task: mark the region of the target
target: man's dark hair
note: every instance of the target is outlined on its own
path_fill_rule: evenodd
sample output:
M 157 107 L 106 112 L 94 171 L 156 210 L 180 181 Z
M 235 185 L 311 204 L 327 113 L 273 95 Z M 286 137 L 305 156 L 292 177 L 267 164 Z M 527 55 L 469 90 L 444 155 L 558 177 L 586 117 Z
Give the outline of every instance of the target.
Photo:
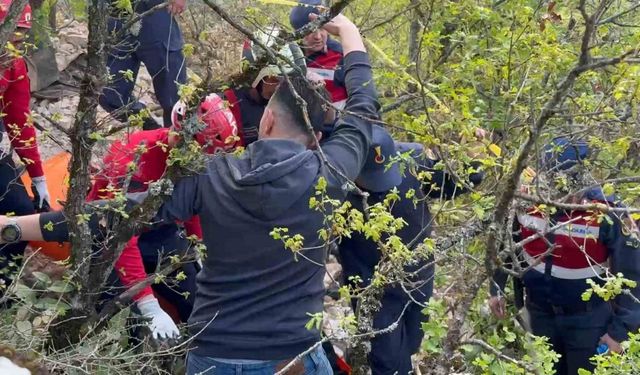
M 308 116 L 314 132 L 318 132 L 322 130 L 324 124 L 325 112 L 325 108 L 330 102 L 328 93 L 324 87 L 312 88 L 310 83 L 303 76 L 289 76 L 290 85 L 285 79 L 280 84 L 271 99 L 284 113 L 289 119 L 290 126 L 294 126 L 300 131 L 307 135 L 308 131 L 303 112 L 303 107 L 299 104 L 294 92 L 306 102 Z

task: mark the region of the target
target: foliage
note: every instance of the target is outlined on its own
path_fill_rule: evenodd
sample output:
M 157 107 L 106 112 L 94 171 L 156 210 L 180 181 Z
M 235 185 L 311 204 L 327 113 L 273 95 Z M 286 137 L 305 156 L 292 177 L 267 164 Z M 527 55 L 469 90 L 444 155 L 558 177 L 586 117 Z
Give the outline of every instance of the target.
M 595 375 L 620 375 L 637 373 L 640 369 L 640 334 L 636 333 L 630 333 L 628 342 L 625 343 L 625 351 L 624 355 L 621 355 L 613 353 L 608 355 L 598 355 L 593 357 L 593 358 L 597 364 L 597 369 L 592 373 Z M 588 371 L 581 371 L 579 375 L 586 375 L 591 373 Z
M 422 143 L 426 155 L 439 160 L 434 169 L 447 171 L 468 194 L 449 201 L 438 198 L 421 200 L 413 189 L 403 196 L 395 189 L 381 202 L 360 210 L 327 194 L 327 180 L 320 179 L 308 207 L 325 220 L 317 235 L 330 246 L 357 234 L 375 243 L 382 257 L 369 284 L 357 277 L 340 286 L 341 303 L 358 302 L 358 316 L 348 314 L 340 323 L 354 347 L 373 334 L 369 319 L 379 307 L 380 296 L 386 287 L 402 285 L 410 279 L 409 266 L 426 262 L 436 263 L 435 295 L 423 309 L 428 319 L 422 325 L 425 335 L 419 356 L 427 374 L 439 369 L 487 374 L 550 373 L 557 358 L 543 338 L 528 335 L 516 321 L 517 312 L 510 306 L 509 319 L 500 322 L 489 316 L 484 306 L 487 281 L 495 267 L 501 266 L 513 253 L 509 219 L 496 223 L 503 198 L 507 198 L 505 218 L 524 207 L 535 206 L 540 212 L 551 213 L 559 209 L 553 200 L 563 201 L 586 186 L 602 185 L 605 194 L 615 193 L 624 207 L 637 206 L 640 190 L 636 180 L 620 180 L 640 176 L 638 130 L 640 71 L 637 51 L 624 61 L 586 69 L 573 77 L 576 67 L 620 56 L 640 46 L 639 12 L 624 12 L 635 5 L 634 1 L 432 0 L 354 0 L 345 12 L 363 30 L 374 65 L 375 80 L 384 110 L 383 121 L 398 140 Z M 85 295 L 93 292 L 78 274 L 89 275 L 79 262 L 72 262 L 72 271 L 59 279 L 34 271 L 31 282 L 19 281 L 9 293 L 16 303 L 1 313 L 0 341 L 38 353 L 51 368 L 67 367 L 68 373 L 134 373 L 147 365 L 157 372 L 167 371 L 153 364 L 156 359 L 177 354 L 130 343 L 124 329 L 128 310 L 109 318 L 106 329 L 98 329 L 98 321 L 82 327 L 83 339 L 67 351 L 49 351 L 47 346 L 52 322 L 81 315 L 73 313 Z M 181 97 L 192 104 L 209 87 L 240 71 L 237 61 L 241 37 L 203 4 L 192 3 L 190 13 L 182 18 L 187 44 L 184 51 L 192 68 L 190 83 L 179 88 Z M 544 174 L 539 152 L 550 139 L 559 136 L 586 139 L 593 151 L 578 179 L 566 174 Z M 171 172 L 150 189 L 156 198 L 171 192 L 175 177 L 199 172 L 206 161 L 191 136 L 203 126 L 192 116 L 185 120 L 180 134 L 187 139 L 170 153 Z M 254 30 L 276 23 L 288 30 L 287 14 L 291 6 L 282 1 L 247 1 L 223 3 L 235 19 Z M 399 234 L 407 223 L 390 212 L 403 198 L 417 206 L 427 202 L 433 214 L 434 237 L 423 240 L 413 252 Z M 640 335 L 631 334 L 624 355 L 598 356 L 596 374 L 638 373 Z M 610 300 L 636 286 L 622 274 L 608 274 L 603 284 L 585 285 L 585 300 L 597 296 Z M 113 135 L 113 128 L 97 121 L 85 125 L 75 135 L 88 135 L 75 146 L 89 148 L 82 166 L 88 165 L 95 143 L 103 142 Z M 101 209 L 103 214 L 116 216 L 129 229 L 148 221 L 124 210 L 124 193 L 113 189 L 114 203 Z M 389 164 L 398 164 L 404 176 L 414 176 L 427 185 L 434 174 L 418 170 L 410 152 L 392 157 Z M 304 249 L 304 238 L 286 228 L 274 227 L 271 236 L 296 256 Z M 552 202 L 532 201 L 511 196 L 509 180 L 521 181 L 513 188 L 551 198 Z M 87 3 L 74 0 L 67 3 L 76 17 L 92 20 Z M 587 40 L 587 55 L 583 47 L 589 19 L 582 14 L 595 15 L 600 7 L 604 9 Z M 123 240 L 110 238 L 108 269 L 123 246 Z M 470 186 L 467 179 L 480 168 L 486 173 L 482 186 Z M 128 128 L 139 128 L 150 113 L 129 117 Z M 499 233 L 500 254 L 491 254 L 491 233 Z M 320 328 L 324 317 L 320 314 L 310 316 L 307 328 Z M 95 101 L 79 109 L 77 124 L 95 107 Z M 601 220 L 628 222 L 620 214 L 599 214 Z M 131 0 L 118 0 L 114 6 L 130 14 Z M 38 17 L 42 23 L 53 2 L 47 0 Z M 87 211 L 77 213 L 75 224 L 87 222 Z M 564 92 L 557 91 L 569 77 L 575 78 Z M 357 194 L 356 184 L 347 183 L 343 188 Z M 203 244 L 193 243 L 202 257 L 206 253 Z M 477 128 L 489 130 L 489 137 L 478 136 Z M 157 274 L 154 281 L 170 283 L 163 275 Z M 8 53 L 22 53 L 9 45 Z M 512 291 L 507 290 L 507 298 L 513 300 Z M 134 162 L 127 173 L 135 173 Z

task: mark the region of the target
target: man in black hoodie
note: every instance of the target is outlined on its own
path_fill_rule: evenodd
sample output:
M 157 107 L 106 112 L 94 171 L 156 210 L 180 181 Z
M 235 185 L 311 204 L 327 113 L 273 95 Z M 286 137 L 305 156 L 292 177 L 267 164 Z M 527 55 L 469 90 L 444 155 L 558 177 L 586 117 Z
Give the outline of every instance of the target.
M 189 323 L 194 342 L 188 360 L 188 374 L 230 371 L 272 374 L 285 366 L 320 340 L 320 331 L 305 328 L 311 315 L 323 312 L 325 243 L 317 236 L 325 218 L 322 214 L 309 208 L 309 199 L 314 196 L 319 178 L 327 180 L 326 192 L 331 198 L 344 199 L 348 191 L 346 178 L 355 180 L 365 162 L 371 138 L 371 124 L 366 118 L 376 118 L 379 107 L 368 56 L 357 28 L 340 14 L 323 28 L 342 39 L 345 56 L 346 85 L 349 96 L 346 107 L 349 114 L 339 118 L 331 138 L 321 145 L 328 162 L 324 161 L 319 151 L 309 150 L 316 145 L 305 126 L 302 110 L 293 94 L 294 89 L 307 103 L 308 118 L 318 134 L 324 121 L 324 103 L 300 76 L 281 83 L 266 109 L 259 126 L 259 140 L 249 145 L 242 156 L 220 155 L 213 157 L 202 174 L 182 179 L 175 185 L 171 196 L 159 210 L 157 218 L 166 221 L 185 220 L 200 214 L 207 253 L 202 270 L 198 275 L 195 305 Z M 61 212 L 10 218 L 0 216 L 0 238 L 5 242 L 24 240 L 64 241 L 68 238 L 68 228 Z M 324 353 L 319 346 L 294 363 L 294 373 L 327 374 L 330 370 Z M 304 249 L 295 255 L 269 234 L 276 227 L 287 227 L 291 235 L 300 234 L 304 239 Z M 97 217 L 91 223 L 98 234 Z

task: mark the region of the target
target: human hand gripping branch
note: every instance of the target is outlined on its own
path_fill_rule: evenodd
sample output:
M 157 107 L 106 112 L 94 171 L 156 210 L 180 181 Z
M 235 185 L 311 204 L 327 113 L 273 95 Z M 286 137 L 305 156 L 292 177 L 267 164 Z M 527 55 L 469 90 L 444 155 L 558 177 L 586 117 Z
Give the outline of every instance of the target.
M 329 34 L 340 37 L 343 47 L 343 54 L 346 55 L 353 51 L 359 51 L 366 52 L 366 50 L 361 36 L 356 26 L 348 18 L 341 14 L 340 14 L 322 26 Z M 309 19 L 313 21 L 319 17 L 318 15 L 313 13 L 309 15 Z

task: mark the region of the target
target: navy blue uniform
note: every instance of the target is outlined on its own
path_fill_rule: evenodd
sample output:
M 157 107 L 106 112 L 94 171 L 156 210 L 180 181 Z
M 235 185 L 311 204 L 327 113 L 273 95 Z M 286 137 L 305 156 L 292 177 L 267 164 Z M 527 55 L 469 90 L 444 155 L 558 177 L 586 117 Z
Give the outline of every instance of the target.
M 13 162 L 11 153 L 0 156 L 0 214 L 26 215 L 35 213 L 33 202 L 31 201 L 19 176 L 20 169 Z M 10 267 L 11 262 L 21 266 L 22 262 L 16 258 L 21 257 L 28 242 L 18 242 L 16 243 L 0 245 L 0 275 L 0 279 L 3 280 L 6 286 L 11 284 L 14 275 L 17 271 L 16 266 Z M 4 294 L 4 289 L 0 294 Z
M 133 91 L 140 64 L 144 63 L 152 78 L 155 95 L 163 110 L 164 126 L 171 126 L 171 112 L 174 105 L 178 100 L 177 83 L 184 84 L 186 80 L 186 68 L 182 48 L 184 43 L 181 31 L 175 19 L 168 13 L 167 9 L 160 9 L 142 18 L 139 33 L 134 35 L 135 31 L 131 29 L 113 46 L 108 57 L 107 64 L 112 80 L 104 89 L 99 101 L 101 106 L 107 111 L 114 114 L 118 120 L 125 122 L 129 115 L 136 114 L 146 107 L 133 96 Z M 134 3 L 136 13 L 142 13 L 164 2 L 160 0 L 140 0 Z M 129 19 L 126 18 L 111 17 L 108 22 L 109 33 L 118 32 Z M 124 73 L 129 70 L 133 72 L 133 80 L 128 79 Z
M 381 302 L 381 308 L 374 318 L 373 329 L 385 329 L 398 320 L 406 304 L 410 303 L 400 321 L 399 327 L 392 332 L 374 337 L 371 341 L 370 363 L 373 374 L 407 374 L 412 370 L 411 355 L 418 351 L 423 335 L 421 324 L 428 318 L 421 312 L 422 307 L 413 301 L 427 303 L 432 294 L 434 270 L 433 259 L 428 259 L 406 269 L 410 272 L 418 271 L 411 283 L 403 288 L 398 285 L 387 287 Z M 407 173 L 397 188 L 400 196 L 404 197 L 412 188 L 419 202 L 416 207 L 411 199 L 403 199 L 395 203 L 391 212 L 394 217 L 403 218 L 407 224 L 397 235 L 407 244 L 419 235 L 423 228 L 428 228 L 418 240 L 421 241 L 430 236 L 431 216 L 424 196 L 448 199 L 455 195 L 463 193 L 464 189 L 456 185 L 452 178 L 442 170 L 433 169 L 436 161 L 424 157 L 422 145 L 413 143 L 396 143 L 396 151 L 403 153 L 413 149 L 412 155 L 417 163 L 418 171 L 425 170 L 433 173 L 431 184 L 423 184 L 416 177 L 417 173 Z M 340 254 L 344 275 L 347 280 L 352 276 L 358 276 L 364 281 L 364 286 L 368 285 L 381 258 L 375 243 L 359 234 L 355 234 L 350 238 L 344 238 L 340 245 Z M 368 204 L 372 205 L 383 201 L 388 192 L 376 193 L 369 192 Z M 350 194 L 349 199 L 355 209 L 363 210 L 361 197 Z M 472 183 L 479 183 L 482 177 L 479 172 L 471 176 Z M 410 292 L 411 298 L 404 289 Z
M 520 255 L 524 266 L 532 265 L 531 269 L 524 274 L 522 280 L 526 293 L 526 305 L 530 315 L 532 332 L 536 335 L 548 337 L 553 349 L 562 356 L 556 366 L 557 374 L 575 375 L 580 367 L 591 371 L 594 367 L 589 360 L 595 353 L 601 336 L 608 333 L 610 337 L 619 342 L 626 340 L 628 332 L 637 331 L 640 326 L 640 304 L 635 303 L 630 296 L 620 295 L 612 302 L 606 302 L 594 294 L 588 302 L 582 300 L 581 295 L 588 287 L 586 280 L 590 279 L 599 284 L 604 283 L 601 279 L 607 271 L 613 274 L 620 272 L 628 279 L 640 282 L 640 243 L 630 223 L 626 224 L 614 215 L 610 215 L 610 220 L 599 220 L 597 214 L 581 211 L 566 212 L 561 211 L 549 217 L 533 210 L 518 213 L 515 222 L 519 241 L 546 230 L 550 226 L 572 221 L 550 235 L 527 243 Z M 614 204 L 614 200 L 603 196 L 600 187 L 587 192 L 583 197 L 584 201 Z M 548 250 L 547 241 L 556 246 L 552 256 L 546 256 L 538 265 L 534 260 Z M 506 273 L 497 273 L 494 277 L 494 284 L 501 288 L 506 282 Z M 633 288 L 631 292 L 636 298 L 640 296 L 639 288 Z M 498 288 L 492 287 L 492 295 L 497 295 Z

